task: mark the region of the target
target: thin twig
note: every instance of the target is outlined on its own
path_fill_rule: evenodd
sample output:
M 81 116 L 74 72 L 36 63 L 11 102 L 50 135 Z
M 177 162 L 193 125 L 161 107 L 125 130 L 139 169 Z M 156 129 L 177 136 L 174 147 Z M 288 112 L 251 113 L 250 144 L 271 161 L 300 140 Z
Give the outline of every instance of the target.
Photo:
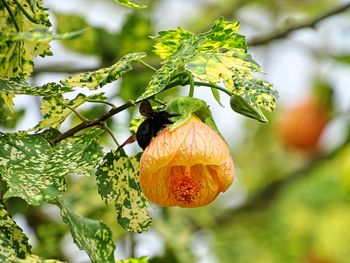
M 57 97 L 58 102 L 62 105 L 66 107 L 70 110 L 82 121 L 86 121 L 88 120 L 79 113 L 72 107 L 66 103 L 62 100 L 58 98 Z
M 108 126 L 106 123 L 107 122 L 103 122 L 101 126 L 105 131 L 109 133 L 109 135 L 110 135 L 117 146 L 118 148 L 120 145 L 114 135 L 112 131 Z
M 323 20 L 324 20 L 334 15 L 336 15 L 345 11 L 349 8 L 350 8 L 350 3 L 348 3 L 341 6 L 331 10 L 311 20 L 301 22 L 291 27 L 281 29 L 275 32 L 273 32 L 267 35 L 260 37 L 253 38 L 252 40 L 248 41 L 248 46 L 254 46 L 263 45 L 275 40 L 283 38 L 287 36 L 291 33 L 297 30 L 305 28 L 315 28 L 316 25 Z
M 61 134 L 54 139 L 49 142 L 53 145 L 54 145 L 67 138 L 72 136 L 78 132 L 84 129 L 95 126 L 104 124 L 102 123 L 112 116 L 132 106 L 136 105 L 136 101 L 131 100 L 126 103 L 116 108 L 113 108 L 109 111 L 102 115 L 98 118 L 91 120 L 85 121 L 74 127 L 64 133 Z
M 147 63 L 143 60 L 141 59 L 136 60 L 141 64 L 147 67 L 148 68 L 152 69 L 153 71 L 157 71 L 157 69 L 151 65 Z
M 117 106 L 112 103 L 111 103 L 107 101 L 100 100 L 96 100 L 84 99 L 88 102 L 95 103 L 99 103 L 108 105 L 113 108 L 117 108 Z

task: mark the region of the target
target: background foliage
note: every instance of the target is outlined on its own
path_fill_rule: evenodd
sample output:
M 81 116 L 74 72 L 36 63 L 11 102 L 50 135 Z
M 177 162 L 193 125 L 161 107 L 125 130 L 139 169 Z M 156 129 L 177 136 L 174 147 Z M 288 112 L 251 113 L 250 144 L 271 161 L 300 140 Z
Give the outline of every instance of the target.
M 28 18 L 16 8 L 16 1 L 6 1 L 13 10 L 20 30 L 29 34 L 18 34 L 15 27 L 2 23 L 0 38 L 1 62 L 0 77 L 0 152 L 1 158 L 0 258 L 19 263 L 24 257 L 35 262 L 51 258 L 71 262 L 106 262 L 133 257 L 149 256 L 134 262 L 233 262 L 323 262 L 347 262 L 350 256 L 348 223 L 350 218 L 350 148 L 349 37 L 349 5 L 336 1 L 264 1 L 260 0 L 240 1 L 139 1 L 137 5 L 147 3 L 147 8 L 128 9 L 114 2 L 131 7 L 141 7 L 127 1 L 58 1 L 19 1 L 39 24 L 28 22 Z M 102 128 L 90 128 L 81 133 L 58 142 L 53 148 L 49 143 L 59 136 L 57 129 L 66 130 L 80 123 L 79 117 L 94 119 L 110 109 L 108 105 L 97 103 L 107 97 L 113 104 L 122 105 L 131 99 L 144 98 L 165 88 L 168 83 L 159 83 L 183 66 L 201 81 L 214 82 L 224 81 L 229 92 L 234 88 L 224 75 L 217 75 L 218 60 L 244 67 L 244 72 L 228 72 L 244 82 L 243 87 L 259 87 L 270 97 L 244 97 L 244 90 L 235 89 L 240 98 L 247 98 L 252 108 L 235 108 L 236 102 L 231 103 L 232 109 L 269 124 L 265 125 L 231 112 L 228 99 L 204 86 L 196 88 L 194 96 L 207 100 L 219 129 L 230 146 L 235 164 L 237 179 L 232 188 L 209 206 L 196 209 L 160 208 L 152 204 L 148 212 L 154 220 L 150 226 L 149 215 L 143 210 L 132 222 L 125 220 L 132 211 L 119 206 L 116 200 L 129 201 L 128 192 L 109 192 L 119 177 L 111 179 L 103 171 L 103 166 L 111 163 L 111 155 L 126 167 L 130 175 L 127 186 L 133 185 L 137 155 L 130 160 L 111 151 L 100 164 L 100 177 L 79 175 L 94 175 L 96 165 L 104 154 L 101 147 L 115 149 L 115 145 Z M 329 85 L 333 92 L 332 118 L 321 138 L 321 149 L 315 155 L 285 148 L 278 135 L 279 119 L 283 118 L 284 108 L 295 105 L 304 98 L 316 94 L 320 83 Z M 235 35 L 234 25 L 220 24 L 220 16 L 229 21 L 241 21 L 238 39 L 245 35 L 252 58 L 245 52 L 226 52 L 226 49 L 239 48 L 246 49 L 244 42 L 226 43 L 215 30 L 222 26 Z M 119 141 L 124 141 L 129 135 L 128 126 L 137 108 L 132 106 L 127 112 L 105 121 Z M 187 94 L 187 87 L 168 89 L 157 98 L 167 101 L 176 96 Z M 274 93 L 267 81 L 273 84 L 280 94 L 278 111 L 271 114 L 261 110 L 275 106 Z M 148 64 L 161 69 L 155 74 L 141 64 L 131 64 L 146 54 Z M 4 133 L 31 129 L 35 136 L 18 133 L 8 135 Z M 34 69 L 31 61 L 35 55 L 45 56 L 54 53 L 53 57 L 36 59 Z M 132 155 L 140 150 L 136 146 L 128 146 L 125 151 Z M 267 75 L 252 73 L 259 70 L 254 61 L 260 63 Z M 65 192 L 57 204 L 44 203 Z M 128 232 L 119 225 L 137 232 L 149 228 L 148 232 L 137 234 Z M 77 86 L 85 87 L 65 96 L 61 95 Z M 138 196 L 138 205 L 144 210 L 144 197 Z M 66 117 L 79 106 L 79 116 Z M 16 188 L 23 180 L 29 183 L 28 188 Z M 47 14 L 54 25 L 54 34 L 47 29 L 50 25 Z M 7 11 L 1 1 L 0 18 Z M 22 78 L 14 82 L 2 78 Z M 62 157 L 71 159 L 69 163 L 62 162 Z M 164 34 L 156 32 L 173 29 Z M 146 86 L 150 93 L 143 94 Z M 50 9 L 45 13 L 42 5 Z M 43 133 L 47 127 L 55 128 Z M 72 244 L 71 235 L 78 246 Z M 245 106 L 246 99 L 239 102 Z M 113 173 L 118 175 L 118 166 Z M 87 253 L 78 251 L 82 247 Z M 154 42 L 156 53 L 152 52 Z M 99 83 L 102 74 L 105 78 Z

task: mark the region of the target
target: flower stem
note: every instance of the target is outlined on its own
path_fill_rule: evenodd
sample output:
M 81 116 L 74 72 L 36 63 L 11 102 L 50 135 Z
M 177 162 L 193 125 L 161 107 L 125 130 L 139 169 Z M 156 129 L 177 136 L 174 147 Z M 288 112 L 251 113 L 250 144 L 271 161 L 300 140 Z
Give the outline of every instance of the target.
M 188 75 L 189 81 L 190 86 L 189 91 L 188 97 L 193 97 L 194 95 L 194 81 L 193 77 L 191 73 L 186 74 Z
M 141 64 L 147 67 L 148 68 L 152 69 L 153 71 L 157 71 L 157 69 L 152 66 L 144 61 L 145 60 L 140 59 L 136 60 Z
M 219 86 L 213 83 L 200 82 L 196 82 L 195 80 L 194 85 L 199 86 L 205 86 L 220 90 L 221 91 L 225 93 L 230 96 L 233 94 L 231 93 L 227 90 L 226 89 Z

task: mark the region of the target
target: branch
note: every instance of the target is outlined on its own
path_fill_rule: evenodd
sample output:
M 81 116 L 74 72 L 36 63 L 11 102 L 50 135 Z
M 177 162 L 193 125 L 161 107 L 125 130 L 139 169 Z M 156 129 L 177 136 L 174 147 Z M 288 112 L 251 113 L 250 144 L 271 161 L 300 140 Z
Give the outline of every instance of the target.
M 109 118 L 118 113 L 138 104 L 140 102 L 136 102 L 136 100 L 129 100 L 128 102 L 116 108 L 113 108 L 99 117 L 93 120 L 88 120 L 83 122 L 76 126 L 61 134 L 54 139 L 50 141 L 50 145 L 54 145 L 67 138 L 72 136 L 80 131 L 81 131 L 87 128 L 95 126 L 103 126 L 105 121 Z M 180 85 L 186 85 L 188 80 L 180 78 L 168 84 L 163 90 L 164 91 L 177 86 Z
M 305 28 L 315 28 L 316 25 L 323 20 L 324 20 L 332 16 L 343 12 L 350 8 L 350 3 L 348 3 L 329 11 L 318 17 L 312 20 L 302 22 L 291 27 L 286 28 L 278 30 L 269 34 L 265 36 L 253 38 L 251 41 L 248 41 L 248 46 L 254 46 L 263 45 L 275 40 L 283 38 L 287 36 L 291 33 L 297 30 Z
M 50 145 L 54 145 L 67 138 L 74 135 L 75 134 L 80 131 L 87 128 L 100 125 L 103 126 L 103 124 L 107 119 L 116 114 L 132 106 L 136 105 L 136 101 L 131 100 L 126 103 L 116 108 L 113 108 L 109 111 L 102 115 L 98 118 L 93 120 L 85 121 L 74 127 L 64 133 L 61 134 L 54 139 L 50 141 Z

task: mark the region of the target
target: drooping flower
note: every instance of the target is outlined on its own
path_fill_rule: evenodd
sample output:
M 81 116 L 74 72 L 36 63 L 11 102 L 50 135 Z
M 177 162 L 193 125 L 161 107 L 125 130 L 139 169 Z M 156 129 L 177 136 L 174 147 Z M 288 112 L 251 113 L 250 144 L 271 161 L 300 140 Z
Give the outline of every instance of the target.
M 214 200 L 220 192 L 225 192 L 232 183 L 234 178 L 234 168 L 228 147 L 221 137 L 197 117 L 192 115 L 188 121 L 175 129 L 171 131 L 167 128 L 163 129 L 151 142 L 142 154 L 140 162 L 140 183 L 142 191 L 149 200 L 161 206 L 199 207 L 208 204 Z

